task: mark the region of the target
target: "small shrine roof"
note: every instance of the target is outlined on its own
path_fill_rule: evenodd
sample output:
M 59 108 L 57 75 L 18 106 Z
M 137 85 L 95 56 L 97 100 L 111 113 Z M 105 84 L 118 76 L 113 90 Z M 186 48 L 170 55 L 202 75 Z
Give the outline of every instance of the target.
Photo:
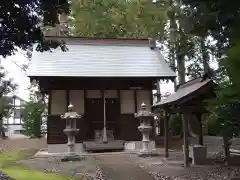
M 188 101 L 194 98 L 200 94 L 202 94 L 196 92 L 201 92 L 202 89 L 207 86 L 211 84 L 214 84 L 212 80 L 210 79 L 201 78 L 197 78 L 197 79 L 192 80 L 178 87 L 177 91 L 159 102 L 153 105 L 153 107 L 160 107 L 173 104 L 176 103 L 180 104 L 181 101 L 185 99 L 187 101 Z M 202 93 L 207 93 L 205 92 L 207 91 L 203 92 Z

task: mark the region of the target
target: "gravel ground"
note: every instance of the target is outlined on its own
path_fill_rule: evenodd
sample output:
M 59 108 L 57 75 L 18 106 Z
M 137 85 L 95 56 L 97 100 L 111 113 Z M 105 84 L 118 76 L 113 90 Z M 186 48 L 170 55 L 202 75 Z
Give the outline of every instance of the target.
M 146 171 L 144 171 L 134 163 L 132 162 L 130 158 L 133 155 L 125 154 L 114 154 L 110 155 L 99 155 L 95 156 L 96 158 L 96 163 L 100 168 L 101 171 L 104 176 L 103 178 L 107 179 L 108 180 L 154 180 L 154 178 Z
M 108 177 L 110 172 L 116 173 L 110 170 L 115 169 L 118 174 L 120 170 L 122 174 L 132 174 L 129 172 L 134 172 L 134 169 L 126 168 L 126 163 L 129 159 L 134 166 L 138 166 L 144 169 L 145 172 L 150 174 L 154 179 L 159 180 L 230 180 L 230 177 L 236 177 L 239 173 L 239 168 L 235 167 L 221 166 L 210 166 L 184 169 L 180 164 L 182 157 L 182 152 L 171 152 L 170 155 L 175 165 L 167 165 L 159 161 L 159 159 L 164 159 L 159 157 L 145 158 L 140 158 L 136 155 L 127 154 L 119 156 L 114 155 L 102 156 L 88 156 L 83 160 L 79 162 L 61 162 L 61 157 L 43 158 L 37 158 L 26 160 L 19 161 L 28 168 L 39 170 L 46 172 L 53 172 L 62 174 L 70 176 L 76 176 L 81 177 L 85 180 L 108 180 L 113 179 Z M 139 180 L 142 178 L 133 178 L 131 180 Z
M 61 161 L 61 157 L 41 158 L 34 158 L 26 160 L 21 160 L 19 163 L 23 165 L 27 168 L 30 169 L 39 170 L 45 172 L 52 172 L 61 174 L 73 177 L 74 176 L 76 176 L 91 180 L 94 179 L 98 179 L 102 176 L 98 168 L 95 163 L 95 160 L 93 156 L 85 156 L 82 161 L 64 162 Z
M 0 180 L 15 180 L 11 178 L 4 174 L 0 173 Z
M 19 150 L 24 148 L 25 149 L 30 149 L 34 148 L 35 149 L 39 149 L 46 148 L 47 146 L 46 138 L 34 139 L 30 139 L 24 138 L 26 139 L 0 139 L 0 153 L 3 152 L 8 152 L 19 151 Z
M 183 158 L 183 153 L 181 152 L 172 152 L 171 151 L 170 156 L 171 157 L 169 161 L 173 161 L 174 163 L 170 165 L 165 163 L 165 162 L 162 157 L 140 158 L 136 156 L 132 156 L 131 159 L 133 161 L 137 164 L 142 168 L 149 172 L 156 180 L 231 180 L 231 178 L 235 178 L 238 177 L 238 180 L 240 180 L 240 166 L 232 166 L 216 165 L 204 166 L 200 166 L 189 168 L 183 168 L 181 165 L 181 161 Z M 209 154 L 212 158 L 220 160 L 221 158 L 222 160 L 222 153 L 215 153 L 213 154 Z
M 130 159 L 132 163 L 142 168 L 157 180 L 230 180 L 231 177 L 235 177 L 239 176 L 240 171 L 238 167 L 229 167 L 225 166 L 217 167 L 211 166 L 203 168 L 203 166 L 197 170 L 191 169 L 185 170 L 181 165 L 183 158 L 183 152 L 170 152 L 170 156 L 169 160 L 174 162 L 178 164 L 172 165 L 165 164 L 161 156 L 162 162 L 155 158 L 140 158 L 135 155 L 124 155 L 124 158 Z M 37 158 L 25 160 L 19 162 L 28 168 L 39 170 L 46 172 L 53 172 L 62 174 L 70 176 L 76 176 L 81 177 L 85 180 L 107 180 L 103 171 L 99 165 L 99 161 L 94 156 L 89 156 L 80 162 L 61 162 L 61 157 L 43 158 Z M 24 149 L 31 156 L 37 149 L 46 148 L 46 139 L 34 139 L 0 140 L 0 152 L 17 151 Z M 222 153 L 214 153 L 210 156 L 218 159 L 222 159 Z M 0 180 L 13 180 L 5 175 L 0 173 Z M 173 174 L 177 171 L 178 175 Z M 114 163 L 114 155 L 113 158 Z
M 229 180 L 232 178 L 239 178 L 239 167 L 220 167 L 218 168 L 214 168 L 213 170 L 209 170 L 202 172 L 194 172 L 188 173 L 184 175 L 178 176 L 164 176 L 160 174 L 162 173 L 151 173 L 152 176 L 157 180 Z

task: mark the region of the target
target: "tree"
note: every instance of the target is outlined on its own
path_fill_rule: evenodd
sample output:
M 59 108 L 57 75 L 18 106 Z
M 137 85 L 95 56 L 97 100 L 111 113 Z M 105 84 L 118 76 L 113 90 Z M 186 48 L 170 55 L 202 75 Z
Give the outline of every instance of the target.
M 5 131 L 3 125 L 3 120 L 4 118 L 8 118 L 12 109 L 13 106 L 12 101 L 13 99 L 9 96 L 10 94 L 11 93 L 16 90 L 17 85 L 11 82 L 13 81 L 9 80 L 6 80 L 5 75 L 4 69 L 2 68 L 1 67 L 0 78 L 0 133 L 3 139 L 4 137 L 5 139 Z
M 188 12 L 191 12 L 191 16 L 185 16 L 185 22 L 189 25 L 185 27 L 186 31 L 200 38 L 199 44 L 200 46 L 202 56 L 202 60 L 205 70 L 208 69 L 207 64 L 209 60 L 209 55 L 211 50 L 211 55 L 218 59 L 219 69 L 217 70 L 215 79 L 219 86 L 216 92 L 216 96 L 209 104 L 210 116 L 213 122 L 215 122 L 217 127 L 220 127 L 220 133 L 223 137 L 225 154 L 225 160 L 228 161 L 230 156 L 229 147 L 229 140 L 239 132 L 239 114 L 237 110 L 239 107 L 239 94 L 240 92 L 238 78 L 239 62 L 237 53 L 239 49 L 239 37 L 236 33 L 238 29 L 240 17 L 240 7 L 227 1 L 217 0 L 212 1 L 190 0 L 182 0 L 183 5 Z M 216 43 L 211 47 L 206 42 L 208 37 L 211 37 Z
M 24 134 L 31 137 L 41 137 L 42 135 L 42 126 L 44 123 L 44 118 L 46 115 L 46 104 L 42 95 L 39 90 L 39 87 L 36 81 L 33 81 L 30 86 L 29 88 L 30 94 L 30 101 L 25 104 L 23 110 L 22 109 L 23 120 L 23 124 Z
M 44 51 L 52 49 L 50 48 L 55 48 L 59 46 L 64 50 L 66 50 L 64 45 L 62 42 L 58 42 L 45 39 L 41 26 L 55 26 L 59 24 L 59 20 L 58 15 L 64 13 L 69 14 L 69 5 L 68 0 L 53 0 L 49 1 L 41 0 L 35 0 L 21 1 L 9 0 L 7 1 L 2 1 L 0 4 L 0 56 L 6 57 L 6 56 L 14 54 L 15 51 L 17 51 L 17 47 L 23 50 L 31 50 L 34 43 L 38 44 L 36 49 L 39 51 Z
M 212 38 L 217 41 L 216 56 L 220 57 L 227 52 L 228 48 L 231 43 L 232 28 L 239 23 L 240 17 L 240 7 L 236 5 L 225 0 L 201 1 L 203 0 L 182 0 L 183 5 L 187 8 L 190 13 L 191 11 L 191 16 L 188 16 L 187 21 L 189 25 L 188 27 L 190 33 L 203 37 L 210 34 Z
M 73 0 L 71 7 L 73 19 L 72 21 L 73 31 L 74 35 L 90 37 L 110 37 L 115 38 L 119 37 L 134 38 L 158 38 L 162 36 L 164 31 L 166 20 L 166 10 L 167 5 L 165 0 L 161 0 L 154 3 L 150 1 L 118 1 L 100 0 L 90 1 L 80 4 L 83 1 Z
M 240 62 L 238 57 L 240 45 L 240 37 L 238 33 L 240 28 L 240 27 L 235 27 L 232 32 L 232 42 L 231 46 L 228 51 L 227 57 L 220 60 L 220 65 L 227 71 L 224 71 L 227 78 L 219 84 L 219 88 L 216 93 L 217 97 L 210 102 L 209 108 L 211 112 L 212 118 L 217 119 L 217 123 L 220 128 L 220 132 L 223 137 L 224 142 L 225 158 L 226 162 L 229 162 L 230 156 L 229 147 L 231 143 L 229 141 L 232 137 L 238 135 L 240 128 L 240 120 L 239 122 L 240 115 L 239 111 L 240 107 L 240 91 L 239 74 Z

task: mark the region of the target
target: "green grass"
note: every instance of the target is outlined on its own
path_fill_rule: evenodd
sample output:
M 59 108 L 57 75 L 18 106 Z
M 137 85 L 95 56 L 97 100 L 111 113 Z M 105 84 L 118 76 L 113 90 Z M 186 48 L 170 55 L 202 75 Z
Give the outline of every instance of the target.
M 23 152 L 3 152 L 5 153 L 1 153 L 0 156 L 0 167 L 2 167 L 2 168 L 8 164 L 12 162 L 20 160 L 25 158 L 25 156 Z
M 2 171 L 5 175 L 6 174 L 12 178 L 18 180 L 70 180 L 73 178 L 68 177 L 64 177 L 64 176 L 53 173 L 46 173 L 38 171 L 32 170 L 27 170 L 19 166 L 11 166 L 13 167 L 9 167 L 2 169 Z
M 12 178 L 18 180 L 73 180 L 73 178 L 68 177 L 64 176 L 54 173 L 45 173 L 40 171 L 34 170 L 30 170 L 26 169 L 23 167 L 13 162 L 15 162 L 19 160 L 25 159 L 27 158 L 23 152 L 9 152 L 7 153 L 1 153 L 0 156 L 0 171 Z

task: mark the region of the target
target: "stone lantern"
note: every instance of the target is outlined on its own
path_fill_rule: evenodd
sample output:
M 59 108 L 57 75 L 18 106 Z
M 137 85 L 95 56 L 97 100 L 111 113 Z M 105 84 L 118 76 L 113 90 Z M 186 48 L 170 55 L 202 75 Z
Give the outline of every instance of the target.
M 152 128 L 151 123 L 153 120 L 154 114 L 151 112 L 149 107 L 144 103 L 142 103 L 141 108 L 138 112 L 139 113 L 135 113 L 135 117 L 139 119 L 140 119 L 140 126 L 138 126 L 139 131 L 142 133 L 142 148 L 139 155 L 142 156 L 156 155 L 156 153 L 153 153 L 152 149 L 149 149 L 150 135 L 151 130 L 152 132 L 153 126 Z
M 68 151 L 66 155 L 62 160 L 64 161 L 68 161 L 79 160 L 79 159 L 76 153 L 75 148 L 75 137 L 76 135 L 79 131 L 76 126 L 76 120 L 82 118 L 82 115 L 78 114 L 77 112 L 73 112 L 73 107 L 74 107 L 70 102 L 70 105 L 68 107 L 68 112 L 67 112 L 63 115 L 61 115 L 61 119 L 65 120 L 66 122 L 66 128 L 63 130 L 66 135 L 67 135 L 68 139 L 68 144 L 67 142 L 68 150 Z

